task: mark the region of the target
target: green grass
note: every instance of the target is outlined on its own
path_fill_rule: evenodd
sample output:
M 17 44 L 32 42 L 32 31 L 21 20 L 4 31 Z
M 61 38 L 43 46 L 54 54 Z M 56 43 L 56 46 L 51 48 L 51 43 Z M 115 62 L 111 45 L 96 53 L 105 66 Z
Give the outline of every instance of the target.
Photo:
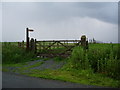
M 17 47 L 13 45 L 8 44 L 4 45 L 3 43 L 3 66 L 10 67 L 20 67 L 13 71 L 14 72 L 18 71 L 19 72 L 22 74 L 30 76 L 43 78 L 59 80 L 66 81 L 83 84 L 92 85 L 102 86 L 111 87 L 120 87 L 120 76 L 119 78 L 120 72 L 120 59 L 119 55 L 120 53 L 120 49 L 117 44 L 90 44 L 88 50 L 84 50 L 83 48 L 79 47 L 75 47 L 73 50 L 72 55 L 68 58 L 70 59 L 66 59 L 59 57 L 55 57 L 54 60 L 59 63 L 61 61 L 65 61 L 67 62 L 61 69 L 53 70 L 48 69 L 44 70 L 34 70 L 36 69 L 31 70 L 30 68 L 39 66 L 43 64 L 43 62 L 36 63 L 36 64 L 26 67 L 23 66 L 28 64 L 24 62 L 26 62 L 37 59 L 35 55 L 31 52 L 27 52 L 23 49 Z M 4 68 L 1 70 L 8 72 L 9 72 L 9 70 L 5 68 Z M 25 73 L 24 70 L 29 70 L 30 72 Z M 49 59 L 44 59 L 47 60 Z
M 101 86 L 108 87 L 119 87 L 119 81 L 117 80 L 112 79 L 108 77 L 104 76 L 100 74 L 95 74 L 90 72 L 92 71 L 86 70 L 72 70 L 68 71 L 59 69 L 61 70 L 51 70 L 47 69 L 42 71 L 38 70 L 33 69 L 35 70 L 30 70 L 30 72 L 24 73 L 26 72 L 21 72 L 21 74 L 22 74 L 34 77 L 49 79 L 58 80 L 71 82 L 76 83 L 91 85 Z
M 49 70 L 49 69 L 41 71 L 39 70 L 32 70 L 28 69 L 31 67 L 25 67 L 27 68 L 23 68 L 19 69 L 19 72 L 24 75 L 35 77 L 49 79 L 58 80 L 70 82 L 84 84 L 89 85 L 93 85 L 107 87 L 113 87 L 118 88 L 120 85 L 120 81 L 112 79 L 112 78 L 107 77 L 100 74 L 95 74 L 90 72 L 92 71 L 86 70 L 68 70 L 70 71 L 63 70 L 59 69 L 61 70 Z M 22 72 L 25 70 L 30 70 L 30 72 L 24 73 L 26 72 Z M 9 71 L 6 69 L 4 69 L 4 71 Z M 14 71 L 15 73 L 15 70 Z
M 17 43 L 14 43 L 10 42 L 12 43 L 5 42 L 3 43 L 2 44 L 2 63 L 5 64 L 9 64 L 20 63 L 34 60 L 38 59 L 34 53 L 32 52 L 26 52 L 26 50 L 22 48 L 20 48 L 15 44 Z
M 30 68 L 38 66 L 40 66 L 40 64 L 34 65 L 26 67 L 23 67 L 23 66 L 19 64 L 20 65 L 15 65 L 17 68 L 17 66 L 21 66 L 21 68 L 14 70 L 13 71 L 13 72 L 17 72 L 16 71 L 20 73 L 21 74 L 34 77 L 49 79 L 58 80 L 70 82 L 83 84 L 90 85 L 102 86 L 109 87 L 114 87 L 118 88 L 120 85 L 120 81 L 118 80 L 113 79 L 106 76 L 102 74 L 96 73 L 94 73 L 90 70 L 77 70 L 73 69 L 69 70 L 71 69 L 67 70 L 63 68 L 65 67 L 61 68 L 63 69 L 53 70 L 48 69 L 44 70 L 35 70 L 37 69 L 30 70 Z M 3 69 L 3 71 L 8 72 L 10 71 L 7 69 Z M 30 72 L 25 73 L 24 70 L 29 70 Z M 15 66 L 13 65 L 8 65 L 11 66 Z
M 85 50 L 81 47 L 75 47 L 69 60 L 69 64 L 68 68 L 80 69 L 84 70 L 91 69 L 95 72 L 94 73 L 98 72 L 99 73 L 103 73 L 109 76 L 110 77 L 117 79 L 120 79 L 119 74 L 120 76 L 120 59 L 118 55 L 118 51 L 119 49 L 117 44 L 112 44 L 114 45 L 108 44 L 93 44 L 89 46 L 89 50 Z
M 55 60 L 53 61 L 59 62 L 64 61 L 64 63 L 67 59 L 68 58 L 64 58 L 59 56 L 58 58 L 58 56 L 53 58 Z

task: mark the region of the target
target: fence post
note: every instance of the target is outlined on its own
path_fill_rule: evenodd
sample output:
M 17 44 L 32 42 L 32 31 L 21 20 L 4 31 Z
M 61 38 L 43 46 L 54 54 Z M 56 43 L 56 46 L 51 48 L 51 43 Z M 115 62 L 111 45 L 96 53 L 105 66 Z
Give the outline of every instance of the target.
M 30 43 L 30 51 L 35 51 L 35 43 L 33 38 L 31 38 Z
M 37 51 L 37 43 L 36 45 L 37 41 L 36 38 L 34 43 L 35 45 L 35 54 Z
M 84 35 L 82 36 L 81 37 L 81 45 L 84 46 L 86 45 L 86 36 Z
M 83 49 L 87 49 L 88 47 L 88 41 L 86 41 L 86 37 L 87 36 L 83 35 L 81 37 L 81 46 L 85 48 Z
M 18 48 L 19 46 L 19 41 L 18 43 Z
M 20 47 L 22 47 L 22 43 L 20 42 L 18 42 L 18 47 L 22 48 Z
M 42 47 L 41 42 L 39 42 L 39 46 L 40 52 L 42 51 Z
M 24 39 L 22 42 L 22 48 L 24 48 Z
M 89 49 L 88 43 L 88 39 L 87 38 L 86 45 L 86 49 Z

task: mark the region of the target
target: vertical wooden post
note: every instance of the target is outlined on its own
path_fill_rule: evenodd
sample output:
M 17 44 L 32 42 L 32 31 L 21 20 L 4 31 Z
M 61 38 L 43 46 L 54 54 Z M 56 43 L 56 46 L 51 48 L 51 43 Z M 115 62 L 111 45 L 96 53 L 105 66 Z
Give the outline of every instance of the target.
M 22 42 L 22 48 L 24 48 L 24 39 Z
M 18 48 L 19 46 L 19 41 L 18 43 Z
M 42 47 L 41 42 L 39 42 L 39 46 L 40 52 L 42 51 Z
M 52 47 L 52 49 L 55 49 L 55 43 Z M 54 41 L 54 39 L 52 43 L 56 42 Z
M 29 51 L 33 50 L 32 49 L 31 50 L 32 46 L 32 37 L 29 43 Z
M 37 43 L 36 45 L 37 41 L 36 38 L 34 43 L 35 47 L 35 53 L 37 53 Z
M 88 43 L 88 39 L 87 37 L 86 44 L 86 49 L 89 49 Z
M 30 49 L 31 51 L 35 51 L 35 43 L 33 38 L 31 38 L 30 43 Z
M 82 36 L 81 37 L 81 45 L 82 47 L 86 48 L 86 36 L 84 35 Z
M 30 29 L 26 28 L 26 50 L 29 50 L 29 35 L 28 30 Z
M 19 42 L 19 46 L 21 49 L 21 44 L 23 43 Z

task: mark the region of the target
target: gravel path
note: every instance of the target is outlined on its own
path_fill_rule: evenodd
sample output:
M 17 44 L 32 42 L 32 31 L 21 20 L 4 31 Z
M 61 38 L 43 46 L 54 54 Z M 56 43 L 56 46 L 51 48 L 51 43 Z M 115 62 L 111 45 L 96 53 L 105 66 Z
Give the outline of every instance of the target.
M 42 64 L 38 66 L 35 66 L 28 69 L 30 70 L 25 70 L 22 72 L 26 73 L 33 69 L 42 70 L 48 69 L 55 70 L 60 68 L 66 63 L 62 61 L 60 61 L 58 62 L 54 60 L 51 59 L 49 60 L 44 61 L 46 60 L 37 60 L 24 63 L 26 64 L 21 67 L 24 68 L 22 67 L 29 67 L 38 63 L 42 62 Z M 10 73 L 11 72 L 15 71 L 15 73 L 19 73 L 20 72 L 16 69 L 22 68 L 17 66 L 18 67 L 11 67 L 13 66 L 9 67 L 3 67 L 4 69 L 8 69 Z
M 65 63 L 66 62 L 58 62 L 60 63 L 53 61 L 55 60 L 46 60 L 48 61 L 44 61 L 43 64 L 37 67 L 29 68 L 32 69 L 37 69 L 41 70 L 48 69 L 52 69 L 53 70 L 61 68 Z

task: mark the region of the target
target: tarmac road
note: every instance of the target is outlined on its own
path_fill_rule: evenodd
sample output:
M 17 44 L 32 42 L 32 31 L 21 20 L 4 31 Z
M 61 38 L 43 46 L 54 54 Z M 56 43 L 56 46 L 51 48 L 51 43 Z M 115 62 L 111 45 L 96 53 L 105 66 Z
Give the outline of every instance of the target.
M 51 80 L 39 78 L 31 77 L 26 76 L 12 73 L 6 72 L 2 72 L 2 88 L 103 88 L 101 87 L 88 85 L 84 85 L 75 83 L 66 82 L 55 80 Z

